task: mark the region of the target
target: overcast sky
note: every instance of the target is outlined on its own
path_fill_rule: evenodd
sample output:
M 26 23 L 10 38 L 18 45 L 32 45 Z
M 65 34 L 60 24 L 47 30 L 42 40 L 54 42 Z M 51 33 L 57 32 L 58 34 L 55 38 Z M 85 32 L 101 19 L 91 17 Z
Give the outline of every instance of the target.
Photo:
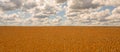
M 68 26 L 90 26 L 88 25 L 93 26 L 99 25 L 106 26 L 120 26 L 120 0 L 0 0 L 0 26 L 10 26 L 8 25 L 17 26 L 15 25 L 20 26 L 59 26 L 63 25 Z

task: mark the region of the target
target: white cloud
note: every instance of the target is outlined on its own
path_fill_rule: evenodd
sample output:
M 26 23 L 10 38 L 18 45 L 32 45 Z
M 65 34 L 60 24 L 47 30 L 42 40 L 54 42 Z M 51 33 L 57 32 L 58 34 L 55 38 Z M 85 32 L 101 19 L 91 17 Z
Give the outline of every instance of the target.
M 36 2 L 26 2 L 23 6 L 23 8 L 28 9 L 29 9 L 33 8 L 37 6 Z
M 4 13 L 0 8 L 0 15 Z
M 120 21 L 118 18 L 119 18 L 119 16 L 120 14 L 118 14 L 120 10 L 118 6 L 119 6 L 119 2 L 120 0 L 118 1 L 117 1 L 109 0 L 111 1 L 107 0 L 98 0 L 100 1 L 96 0 L 86 0 L 88 1 L 84 0 L 68 0 L 68 5 L 66 14 L 67 18 L 67 20 L 65 20 L 70 22 L 70 24 L 77 25 L 110 25 L 108 24 L 112 25 L 111 22 L 115 20 L 115 21 Z M 103 10 L 99 12 L 96 10 L 98 10 L 102 7 L 104 6 L 116 6 L 117 8 L 112 11 L 112 15 L 109 13 L 111 13 L 109 9 Z M 114 23 L 118 24 L 116 22 Z M 116 17 L 117 15 L 118 17 Z M 67 24 L 69 24 L 68 22 Z M 117 19 L 119 20 L 116 20 Z
M 0 24 L 5 24 L 9 25 L 13 24 L 13 25 L 17 24 L 26 25 L 112 25 L 119 24 L 120 22 L 120 0 L 51 0 L 53 1 L 49 0 L 0 0 Z M 98 10 L 102 7 L 104 6 L 114 6 L 116 7 L 112 12 L 108 9 L 99 11 Z M 64 17 L 60 16 L 57 16 L 60 11 L 63 11 L 61 10 L 65 10 L 64 13 L 65 11 L 65 15 Z M 22 13 L 28 13 L 23 15 L 29 15 L 27 14 L 31 15 L 27 18 L 26 19 L 22 18 Z M 9 11 L 14 11 L 13 13 L 9 14 L 6 13 Z M 53 20 L 52 18 L 51 20 L 50 16 L 54 16 Z M 16 12 L 15 10 L 20 10 Z M 67 5 L 65 4 L 63 3 L 67 3 Z M 62 6 L 65 5 L 67 6 Z M 23 16 L 26 17 L 28 16 Z M 64 18 L 65 17 L 67 18 Z
M 93 0 L 93 3 L 97 3 L 97 4 L 101 5 L 114 6 L 119 6 L 120 4 L 120 0 Z
M 120 14 L 120 6 L 119 6 L 115 8 L 112 12 L 112 14 Z
M 61 21 L 62 20 L 60 16 L 56 16 L 56 18 L 51 21 L 51 26 L 52 24 L 55 25 L 60 25 Z
M 112 15 L 111 15 L 105 18 L 108 20 L 113 23 L 117 23 L 120 24 L 120 7 L 115 8 L 112 12 Z
M 12 14 L 10 15 L 1 15 L 0 18 L 1 24 L 8 25 L 19 25 L 22 21 L 22 20 L 18 14 Z

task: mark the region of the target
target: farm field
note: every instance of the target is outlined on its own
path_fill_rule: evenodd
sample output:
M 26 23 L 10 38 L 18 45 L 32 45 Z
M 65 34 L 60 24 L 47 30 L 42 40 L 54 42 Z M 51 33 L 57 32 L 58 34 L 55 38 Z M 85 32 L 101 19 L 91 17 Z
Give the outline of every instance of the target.
M 76 27 L 70 26 L 59 26 L 43 27 L 29 27 L 25 26 L 27 27 L 13 26 L 1 26 L 0 29 L 0 52 L 120 52 L 120 27 L 89 27 L 91 26 L 87 27 L 77 26 Z

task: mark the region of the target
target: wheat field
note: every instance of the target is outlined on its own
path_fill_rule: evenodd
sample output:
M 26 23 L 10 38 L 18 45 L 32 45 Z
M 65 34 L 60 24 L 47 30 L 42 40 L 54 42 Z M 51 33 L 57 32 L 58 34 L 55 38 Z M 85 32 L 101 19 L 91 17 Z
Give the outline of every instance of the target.
M 120 27 L 84 27 L 80 26 L 80 27 L 65 26 L 61 27 L 59 26 L 53 27 L 55 26 L 51 27 L 16 27 L 18 26 L 14 27 L 2 26 L 0 28 L 0 52 L 120 52 Z

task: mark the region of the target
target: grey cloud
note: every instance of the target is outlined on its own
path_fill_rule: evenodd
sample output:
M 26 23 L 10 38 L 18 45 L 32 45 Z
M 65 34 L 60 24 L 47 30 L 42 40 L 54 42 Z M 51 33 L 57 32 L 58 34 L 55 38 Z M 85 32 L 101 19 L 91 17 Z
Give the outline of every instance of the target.
M 12 2 L 17 6 L 15 7 L 21 7 L 23 3 L 23 0 L 9 0 Z
M 88 1 L 84 0 L 69 0 L 68 3 L 69 8 L 74 9 L 86 9 L 91 8 L 95 8 L 99 5 L 97 4 L 93 4 L 92 1 L 94 0 L 86 0 Z
M 67 1 L 68 0 L 56 0 L 57 3 L 63 3 Z
M 0 2 L 0 8 L 5 11 L 10 10 L 11 10 L 15 9 L 16 5 L 15 4 L 8 1 L 9 2 Z

